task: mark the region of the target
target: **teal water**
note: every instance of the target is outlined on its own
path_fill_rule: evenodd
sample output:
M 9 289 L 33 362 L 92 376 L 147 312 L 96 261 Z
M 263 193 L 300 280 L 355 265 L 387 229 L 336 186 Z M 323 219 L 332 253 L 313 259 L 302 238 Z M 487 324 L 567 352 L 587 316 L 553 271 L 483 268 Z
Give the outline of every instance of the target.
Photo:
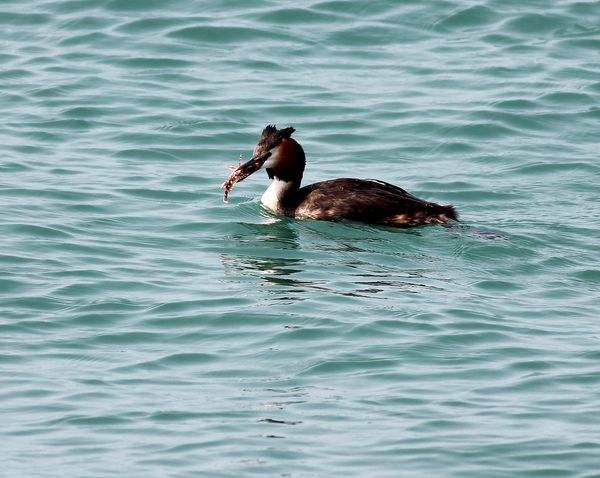
M 0 205 L 0 455 L 5 476 L 284 477 L 600 477 L 600 163 L 600 1 L 296 1 L 3 0 L 0 4 Z M 463 220 L 456 228 L 430 227 L 404 231 L 361 225 L 288 220 L 265 212 L 258 201 L 269 180 L 260 172 L 235 187 L 226 205 L 219 187 L 242 153 L 247 159 L 261 130 L 266 124 L 293 125 L 308 157 L 307 182 L 342 176 L 375 177 L 391 181 L 428 200 L 455 204 Z

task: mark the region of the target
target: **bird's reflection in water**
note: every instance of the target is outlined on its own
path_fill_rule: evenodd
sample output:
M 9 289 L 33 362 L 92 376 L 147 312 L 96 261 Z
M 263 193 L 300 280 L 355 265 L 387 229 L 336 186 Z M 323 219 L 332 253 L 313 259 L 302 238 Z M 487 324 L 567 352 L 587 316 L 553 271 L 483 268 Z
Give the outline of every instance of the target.
M 306 223 L 299 224 L 285 218 L 280 220 L 271 218 L 266 224 L 243 224 L 243 231 L 226 237 L 227 251 L 221 253 L 221 260 L 229 281 L 242 284 L 259 278 L 262 291 L 267 292 L 270 300 L 295 302 L 314 297 L 314 293 L 362 297 L 377 297 L 391 300 L 397 292 L 418 293 L 425 288 L 442 290 L 445 286 L 434 259 L 414 254 L 405 254 L 393 249 L 383 255 L 381 231 L 376 231 L 379 238 L 376 242 L 367 231 L 356 237 L 348 237 L 348 231 L 340 230 L 335 235 L 330 231 L 314 230 L 315 225 Z
M 262 224 L 243 223 L 244 232 L 233 234 L 224 238 L 224 242 L 228 245 L 228 251 L 221 254 L 221 262 L 225 269 L 226 274 L 231 281 L 244 282 L 244 278 L 260 278 L 263 285 L 269 285 L 278 286 L 272 290 L 277 292 L 277 298 L 283 300 L 303 300 L 302 296 L 297 296 L 298 292 L 304 292 L 311 287 L 312 282 L 295 279 L 293 276 L 304 271 L 305 260 L 302 256 L 297 232 L 286 219 L 267 218 Z M 295 293 L 295 297 L 289 297 L 290 293 Z

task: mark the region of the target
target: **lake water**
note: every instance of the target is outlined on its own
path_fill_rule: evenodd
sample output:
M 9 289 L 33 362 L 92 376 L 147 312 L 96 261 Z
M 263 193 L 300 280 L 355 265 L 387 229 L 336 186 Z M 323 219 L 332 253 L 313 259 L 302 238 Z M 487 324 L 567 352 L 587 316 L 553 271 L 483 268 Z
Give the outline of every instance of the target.
M 0 4 L 0 352 L 0 413 L 3 473 L 7 476 L 280 477 L 600 477 L 600 1 L 478 1 L 202 0 L 3 0 Z M 451 229 L 435 226 L 409 230 L 288 219 L 266 212 L 258 201 L 269 180 L 262 171 L 236 186 L 225 205 L 220 185 L 242 153 L 247 160 L 263 127 L 293 125 L 308 157 L 305 183 L 343 176 L 381 178 L 434 202 L 455 204 L 463 221 Z

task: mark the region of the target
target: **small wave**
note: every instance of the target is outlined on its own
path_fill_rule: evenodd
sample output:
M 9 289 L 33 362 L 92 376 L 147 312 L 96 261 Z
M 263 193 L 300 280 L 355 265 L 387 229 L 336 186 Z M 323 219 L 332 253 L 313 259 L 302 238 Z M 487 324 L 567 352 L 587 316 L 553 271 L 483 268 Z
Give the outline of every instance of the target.
M 150 199 L 172 201 L 184 201 L 182 202 L 196 201 L 201 198 L 201 194 L 197 192 L 175 191 L 160 189 L 138 188 L 121 188 L 116 190 L 118 192 L 127 195 L 145 199 Z
M 521 133 L 516 129 L 500 125 L 496 123 L 486 122 L 479 122 L 449 128 L 448 134 L 454 137 L 483 140 L 488 140 L 517 135 Z
M 0 24 L 7 26 L 18 26 L 22 27 L 27 26 L 41 26 L 52 22 L 52 15 L 44 13 L 23 13 L 2 11 L 0 18 Z
M 168 9 L 162 0 L 111 0 L 104 5 L 106 9 L 118 12 L 150 12 L 161 13 L 159 12 L 167 13 L 176 7 L 177 0 L 170 2 Z
M 159 58 L 139 57 L 137 58 L 129 58 L 120 60 L 118 63 L 126 68 L 153 69 L 163 69 L 186 68 L 190 67 L 195 64 L 190 61 L 171 58 Z
M 540 97 L 539 100 L 544 103 L 552 105 L 588 105 L 592 103 L 592 98 L 589 94 L 578 92 L 555 92 L 553 93 L 547 94 Z
M 226 44 L 255 41 L 259 39 L 268 40 L 279 40 L 292 39 L 288 35 L 267 31 L 269 30 L 258 30 L 253 28 L 234 26 L 199 25 L 197 26 L 182 28 L 170 31 L 167 36 L 171 38 L 189 41 L 199 43 L 218 43 L 219 45 Z
M 434 25 L 434 30 L 439 31 L 446 31 L 461 30 L 483 27 L 490 28 L 488 27 L 500 21 L 500 17 L 497 12 L 483 5 L 477 5 L 456 11 L 448 15 L 437 21 Z
M 47 239 L 64 239 L 73 237 L 72 234 L 66 232 L 56 227 L 27 224 L 13 224 L 9 228 L 13 233 L 34 238 Z
M 122 24 L 117 27 L 117 31 L 136 34 L 147 34 L 150 32 L 155 32 L 174 29 L 173 28 L 180 25 L 184 25 L 189 21 L 186 19 L 162 17 L 160 18 L 150 18 L 136 19 Z
M 527 13 L 511 19 L 504 23 L 503 28 L 512 32 L 522 34 L 527 36 L 553 32 L 558 30 L 565 26 L 566 22 L 562 16 L 550 14 L 531 13 Z

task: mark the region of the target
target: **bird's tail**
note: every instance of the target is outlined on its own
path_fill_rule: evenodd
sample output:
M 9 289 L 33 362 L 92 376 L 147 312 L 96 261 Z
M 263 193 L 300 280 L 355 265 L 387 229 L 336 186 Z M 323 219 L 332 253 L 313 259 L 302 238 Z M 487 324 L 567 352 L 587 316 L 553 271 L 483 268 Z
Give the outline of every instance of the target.
M 436 223 L 445 224 L 451 220 L 458 221 L 458 214 L 455 208 L 451 205 L 440 205 L 433 214 L 428 217 L 430 223 Z

